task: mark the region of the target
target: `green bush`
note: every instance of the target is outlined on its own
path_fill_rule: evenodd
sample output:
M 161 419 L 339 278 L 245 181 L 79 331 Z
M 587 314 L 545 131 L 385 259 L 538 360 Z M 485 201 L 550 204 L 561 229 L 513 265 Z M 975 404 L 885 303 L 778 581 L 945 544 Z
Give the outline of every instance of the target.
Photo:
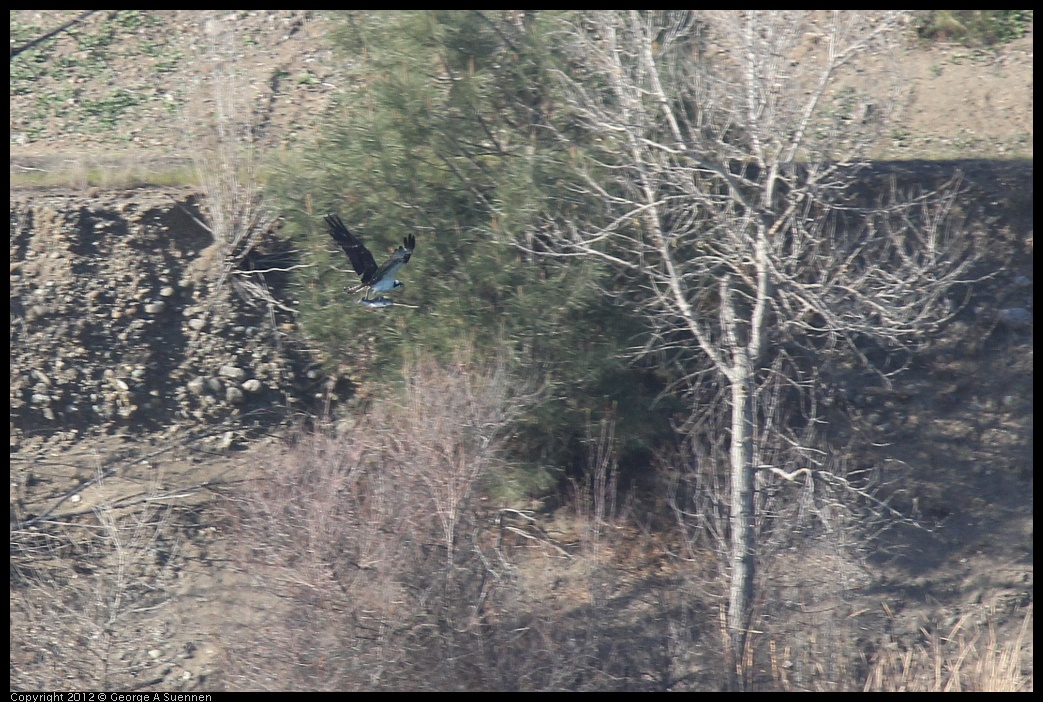
M 918 35 L 925 39 L 955 40 L 971 46 L 988 46 L 1005 43 L 1024 35 L 1033 20 L 1032 11 L 1024 10 L 961 10 L 920 11 L 916 27 Z

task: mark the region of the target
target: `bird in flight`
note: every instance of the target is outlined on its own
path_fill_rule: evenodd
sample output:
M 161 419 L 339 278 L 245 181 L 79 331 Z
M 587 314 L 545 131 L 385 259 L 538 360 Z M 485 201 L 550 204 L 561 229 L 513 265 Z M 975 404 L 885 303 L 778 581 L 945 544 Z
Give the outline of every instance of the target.
M 382 265 L 378 267 L 372 254 L 346 227 L 337 215 L 331 214 L 324 218 L 330 229 L 330 235 L 348 256 L 355 271 L 361 278 L 361 284 L 350 289 L 351 294 L 366 288 L 366 294 L 358 303 L 371 307 L 387 307 L 395 303 L 388 298 L 379 296 L 370 299 L 370 292 L 382 293 L 405 285 L 395 278 L 396 273 L 409 261 L 416 244 L 415 237 L 411 234 L 404 239 L 403 246 L 396 249 Z

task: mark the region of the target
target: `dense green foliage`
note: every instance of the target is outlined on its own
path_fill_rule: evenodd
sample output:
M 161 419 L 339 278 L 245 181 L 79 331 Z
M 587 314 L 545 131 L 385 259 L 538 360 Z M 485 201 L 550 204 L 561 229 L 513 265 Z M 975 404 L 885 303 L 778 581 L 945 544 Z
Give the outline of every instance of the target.
M 539 16 L 504 13 L 457 12 L 347 13 L 338 39 L 358 87 L 346 93 L 319 149 L 305 157 L 304 172 L 294 172 L 281 186 L 293 212 L 290 226 L 315 254 L 316 266 L 301 275 L 301 316 L 306 329 L 331 359 L 360 385 L 395 377 L 410 354 L 447 360 L 464 344 L 487 358 L 506 355 L 521 395 L 539 393 L 517 429 L 518 456 L 525 464 L 560 469 L 580 462 L 579 444 L 589 417 L 615 412 L 632 460 L 669 433 L 665 404 L 650 411 L 663 382 L 652 370 L 631 367 L 627 350 L 645 330 L 640 320 L 602 296 L 599 289 L 619 284 L 592 260 L 540 257 L 540 223 L 550 211 L 561 221 L 599 204 L 571 196 L 569 161 L 576 155 L 539 126 L 555 103 L 553 82 L 546 76 L 555 53 L 542 43 L 552 35 Z M 357 282 L 341 252 L 328 239 L 320 217 L 328 211 L 338 212 L 380 260 L 411 230 L 417 237 L 416 253 L 399 277 L 407 286 L 393 294 L 399 306 L 372 311 L 356 304 L 341 288 Z
M 1033 11 L 1027 10 L 931 10 L 920 12 L 916 24 L 916 31 L 919 36 L 926 39 L 956 40 L 971 45 L 987 46 L 1004 43 L 1023 36 L 1031 24 Z

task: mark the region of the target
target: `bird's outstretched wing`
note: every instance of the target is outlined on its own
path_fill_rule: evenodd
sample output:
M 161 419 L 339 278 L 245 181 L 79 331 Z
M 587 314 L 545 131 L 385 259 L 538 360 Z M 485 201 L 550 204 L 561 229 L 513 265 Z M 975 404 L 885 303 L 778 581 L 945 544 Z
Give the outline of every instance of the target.
M 411 234 L 403 239 L 403 245 L 394 251 L 387 260 L 379 268 L 373 276 L 373 280 L 381 280 L 388 276 L 394 276 L 400 268 L 406 264 L 410 259 L 416 244 L 415 237 Z
M 324 218 L 330 229 L 330 235 L 348 256 L 356 273 L 360 276 L 363 284 L 367 285 L 372 282 L 377 271 L 377 266 L 374 258 L 370 251 L 349 231 L 337 215 L 330 214 Z
M 403 240 L 403 245 L 394 251 L 386 262 L 381 267 L 381 272 L 394 266 L 396 269 L 409 261 L 415 248 L 415 237 L 410 235 Z

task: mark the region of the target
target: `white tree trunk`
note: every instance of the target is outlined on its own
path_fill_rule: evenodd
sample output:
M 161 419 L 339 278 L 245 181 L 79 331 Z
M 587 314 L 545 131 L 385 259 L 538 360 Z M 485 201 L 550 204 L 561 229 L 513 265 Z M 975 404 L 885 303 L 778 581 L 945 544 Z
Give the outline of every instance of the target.
M 731 572 L 727 618 L 727 625 L 732 663 L 731 673 L 737 674 L 742 662 L 751 613 L 755 565 L 754 552 L 754 496 L 753 435 L 752 368 L 746 349 L 736 349 L 734 353 L 734 376 L 731 386 L 732 409 L 731 436 L 731 473 L 730 560 Z

